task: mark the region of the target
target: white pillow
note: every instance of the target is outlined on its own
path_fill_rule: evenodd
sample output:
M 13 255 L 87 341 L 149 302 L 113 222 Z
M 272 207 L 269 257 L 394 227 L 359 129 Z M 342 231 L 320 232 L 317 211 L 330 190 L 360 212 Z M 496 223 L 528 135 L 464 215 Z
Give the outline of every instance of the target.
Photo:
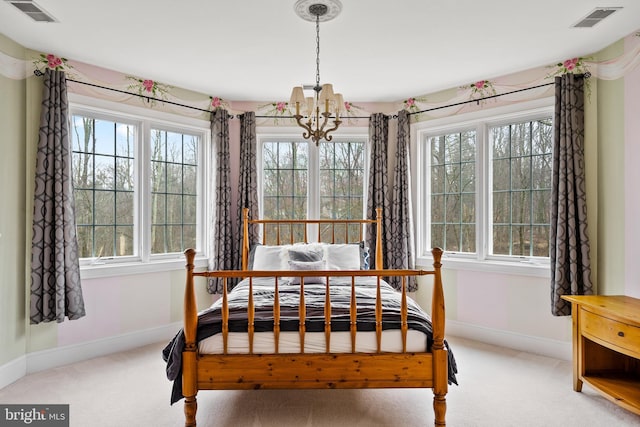
M 262 245 L 260 246 L 256 246 L 255 251 L 253 265 L 253 270 L 263 270 L 267 271 L 280 270 L 289 270 L 288 261 L 289 258 L 288 251 L 291 245 Z
M 327 244 L 324 246 L 325 254 L 325 259 L 327 262 L 327 268 L 330 270 L 360 270 L 361 265 L 360 258 L 360 247 L 356 244 Z
M 288 261 L 290 268 L 290 270 L 294 271 L 319 270 L 326 270 L 327 268 L 325 259 L 318 261 Z M 304 277 L 304 284 L 319 283 L 325 283 L 327 277 L 320 277 L 311 276 L 307 277 Z M 301 277 L 291 277 L 290 284 L 300 284 Z

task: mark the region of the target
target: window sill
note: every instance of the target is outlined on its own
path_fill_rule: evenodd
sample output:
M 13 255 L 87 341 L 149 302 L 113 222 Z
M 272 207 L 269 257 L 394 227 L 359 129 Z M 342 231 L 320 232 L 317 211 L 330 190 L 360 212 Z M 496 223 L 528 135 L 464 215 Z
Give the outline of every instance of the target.
M 532 261 L 526 260 L 520 261 L 505 261 L 489 260 L 481 261 L 474 259 L 468 259 L 449 257 L 445 255 L 441 261 L 444 269 L 473 271 L 513 275 L 528 276 L 544 278 L 550 279 L 550 269 L 549 262 Z M 431 268 L 433 263 L 433 259 L 429 257 L 421 257 L 416 260 L 416 265 L 425 268 Z
M 184 270 L 186 262 L 183 256 L 178 258 L 170 259 L 156 260 L 144 263 L 140 262 L 132 262 L 110 263 L 87 265 L 80 266 L 81 280 L 88 279 L 112 277 L 173 271 L 178 270 Z M 207 267 L 207 259 L 204 257 L 198 257 L 195 261 L 195 268 Z

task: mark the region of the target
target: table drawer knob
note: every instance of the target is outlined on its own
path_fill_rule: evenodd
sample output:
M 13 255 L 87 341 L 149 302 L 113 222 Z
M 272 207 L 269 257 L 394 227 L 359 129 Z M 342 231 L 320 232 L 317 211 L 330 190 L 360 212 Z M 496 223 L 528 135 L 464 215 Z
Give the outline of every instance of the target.
M 625 334 L 623 333 L 625 332 L 619 331 L 618 334 L 619 337 L 624 337 Z

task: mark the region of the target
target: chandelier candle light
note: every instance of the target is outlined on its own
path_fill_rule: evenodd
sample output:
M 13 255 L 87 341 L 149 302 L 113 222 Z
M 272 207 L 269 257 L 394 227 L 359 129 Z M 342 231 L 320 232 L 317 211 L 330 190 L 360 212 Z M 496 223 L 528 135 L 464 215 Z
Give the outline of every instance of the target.
M 290 103 L 295 106 L 296 110 L 294 117 L 298 125 L 304 129 L 303 138 L 307 139 L 311 138 L 317 146 L 322 138 L 329 142 L 333 139 L 330 133 L 338 129 L 341 123 L 340 114 L 344 106 L 344 100 L 341 94 L 334 94 L 332 84 L 328 83 L 321 85 L 319 67 L 320 62 L 319 55 L 320 49 L 319 26 L 321 20 L 324 22 L 335 18 L 341 10 L 342 6 L 339 0 L 298 0 L 294 7 L 297 14 L 302 18 L 309 21 L 315 21 L 316 25 L 316 83 L 313 88 L 315 96 L 305 98 L 302 86 L 293 87 Z M 333 127 L 324 130 L 333 114 Z M 300 114 L 303 109 L 304 114 Z M 304 117 L 307 121 L 303 122 Z

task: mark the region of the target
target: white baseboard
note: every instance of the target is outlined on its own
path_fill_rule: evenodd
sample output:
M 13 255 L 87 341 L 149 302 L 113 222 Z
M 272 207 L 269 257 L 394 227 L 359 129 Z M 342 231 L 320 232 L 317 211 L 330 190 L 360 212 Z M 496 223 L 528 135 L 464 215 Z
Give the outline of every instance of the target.
M 453 320 L 446 320 L 446 332 L 447 336 L 457 337 L 469 339 L 485 343 L 555 358 L 568 361 L 572 360 L 572 343 L 540 337 L 525 335 L 507 331 L 494 329 Z
M 0 389 L 16 381 L 26 375 L 27 369 L 27 362 L 25 356 L 21 356 L 1 366 L 0 367 Z
M 183 325 L 181 321 L 163 326 L 125 334 L 77 344 L 30 353 L 26 355 L 26 373 L 28 374 L 89 359 L 136 348 L 146 345 L 160 342 L 164 340 L 169 341 Z

